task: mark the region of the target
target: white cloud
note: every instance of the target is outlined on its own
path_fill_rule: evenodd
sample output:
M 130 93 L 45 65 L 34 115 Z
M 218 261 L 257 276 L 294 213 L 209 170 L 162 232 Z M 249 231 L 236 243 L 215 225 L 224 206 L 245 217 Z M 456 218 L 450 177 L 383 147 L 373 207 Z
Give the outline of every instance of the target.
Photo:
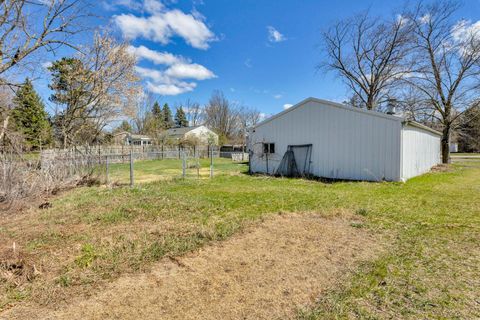
M 133 46 L 129 46 L 128 51 L 135 55 L 139 60 L 144 59 L 152 61 L 155 64 L 171 65 L 179 63 L 184 63 L 188 59 L 166 52 L 159 52 L 148 48 L 144 46 L 135 47 Z
M 131 14 L 121 14 L 113 17 L 114 22 L 120 29 L 125 38 L 131 40 L 138 38 L 144 38 L 166 45 L 169 41 L 172 35 L 173 35 L 167 23 L 162 19 L 154 16 L 147 18 L 135 16 Z
M 431 19 L 431 15 L 430 14 L 426 14 L 421 17 L 420 18 L 420 22 L 424 24 L 425 24 L 429 23 Z
M 40 65 L 45 69 L 47 69 L 52 66 L 52 62 L 50 61 L 46 61 L 48 62 L 44 62 Z
M 178 78 L 174 77 L 168 73 L 169 68 L 165 71 L 161 71 L 154 69 L 146 68 L 137 66 L 136 70 L 139 75 L 144 78 L 149 79 L 146 83 L 148 90 L 154 93 L 164 95 L 177 95 L 183 93 L 192 91 L 196 88 L 197 84 L 196 82 L 192 82 L 182 81 Z
M 152 50 L 144 46 L 135 47 L 131 46 L 127 49 L 140 60 L 145 59 L 150 61 L 157 65 L 164 65 L 168 66 L 166 69 L 162 70 L 148 68 L 137 66 L 136 71 L 142 78 L 149 79 L 147 82 L 147 89 L 152 92 L 164 95 L 174 95 L 186 92 L 191 91 L 198 85 L 194 82 L 185 82 L 180 79 L 185 79 L 204 80 L 217 77 L 213 72 L 200 64 L 192 63 L 187 59 L 182 56 L 174 55 L 170 53 Z
M 261 121 L 265 120 L 268 116 L 266 113 L 260 113 L 259 116 L 259 120 Z
M 280 99 L 284 96 L 281 94 L 275 94 L 273 97 L 276 99 Z
M 248 68 L 252 68 L 253 66 L 251 60 L 252 59 L 247 59 L 244 61 L 244 65 Z
M 117 15 L 113 16 L 113 20 L 120 30 L 125 38 L 132 40 L 138 38 L 142 38 L 154 41 L 165 45 L 169 43 L 172 37 L 178 36 L 184 39 L 190 46 L 200 49 L 208 49 L 209 43 L 217 39 L 215 35 L 204 22 L 204 17 L 195 11 L 189 14 L 177 9 L 169 10 L 159 2 L 154 0 L 147 0 L 144 4 L 144 10 L 152 15 L 148 16 L 137 16 L 130 13 Z
M 174 78 L 183 79 L 191 79 L 202 80 L 214 78 L 217 76 L 214 73 L 203 66 L 199 64 L 195 64 L 179 63 L 180 64 L 175 64 L 168 68 L 165 72 L 166 75 Z
M 171 29 L 177 34 L 182 37 L 193 47 L 201 49 L 206 49 L 209 47 L 208 42 L 215 40 L 215 35 L 209 29 L 204 22 L 199 19 L 198 14 L 195 18 L 192 14 L 186 14 L 181 11 L 177 10 L 173 10 L 165 13 L 164 17 Z
M 402 27 L 408 24 L 409 23 L 409 19 L 406 17 L 400 14 L 397 14 L 396 19 L 398 24 Z
M 180 81 L 177 79 L 170 77 L 163 72 L 158 70 L 148 68 L 138 67 L 137 65 L 136 70 L 140 76 L 152 80 L 146 82 L 147 86 L 147 90 L 157 94 L 166 95 L 176 95 L 194 90 L 197 85 L 195 82 L 190 82 Z
M 271 26 L 267 26 L 268 36 L 268 40 L 271 42 L 281 42 L 286 40 L 286 37 L 273 27 Z
M 283 107 L 284 110 L 288 109 L 294 105 L 292 104 L 284 104 Z
M 452 35 L 454 40 L 460 42 L 467 40 L 474 39 L 480 40 L 480 21 L 473 23 L 469 20 L 461 20 L 456 23 L 452 29 Z
M 174 79 L 172 79 L 164 74 L 163 72 L 155 69 L 146 68 L 137 66 L 136 68 L 135 68 L 138 74 L 143 78 L 147 78 L 152 80 L 155 82 L 167 83 L 171 83 Z
M 162 95 L 176 95 L 181 94 L 187 92 L 193 91 L 196 86 L 196 83 L 192 83 L 182 82 L 175 84 L 157 84 L 149 82 L 147 82 L 147 89 L 153 93 L 159 94 Z

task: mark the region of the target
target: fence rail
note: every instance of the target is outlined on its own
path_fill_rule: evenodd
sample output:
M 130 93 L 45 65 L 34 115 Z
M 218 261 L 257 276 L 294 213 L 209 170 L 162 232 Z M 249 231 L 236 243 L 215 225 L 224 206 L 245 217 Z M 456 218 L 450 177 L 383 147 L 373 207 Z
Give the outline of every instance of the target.
M 202 157 L 208 157 L 211 149 L 212 150 L 217 153 L 219 150 L 218 146 L 198 146 L 164 145 L 126 146 L 82 146 L 65 149 L 49 149 L 41 151 L 42 155 L 50 155 L 73 154 L 77 155 L 86 154 L 109 155 L 116 154 L 128 154 L 131 152 L 135 153 L 162 152 L 175 152 L 179 153 L 183 151 L 190 153 L 195 153 Z

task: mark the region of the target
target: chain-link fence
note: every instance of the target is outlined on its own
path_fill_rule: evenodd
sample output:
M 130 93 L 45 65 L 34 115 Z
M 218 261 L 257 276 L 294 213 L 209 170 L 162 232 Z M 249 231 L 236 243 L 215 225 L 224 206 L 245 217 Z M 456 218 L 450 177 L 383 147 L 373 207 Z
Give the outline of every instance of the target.
M 108 184 L 114 183 L 119 184 L 128 184 L 133 186 L 137 183 L 141 183 L 162 180 L 183 179 L 198 178 L 196 179 L 211 178 L 215 175 L 215 165 L 216 159 L 212 150 L 210 157 L 199 157 L 199 155 L 181 151 L 179 155 L 173 156 L 167 153 L 157 152 L 148 152 L 147 154 L 130 152 L 127 156 L 123 155 L 108 155 L 102 156 L 103 169 L 105 173 L 105 182 Z
M 77 163 L 81 160 L 99 176 L 102 183 L 111 184 L 128 184 L 132 186 L 136 183 L 182 178 L 212 178 L 215 172 L 214 167 L 215 159 L 219 159 L 219 152 L 214 147 L 198 148 L 145 148 L 137 148 L 123 149 L 123 152 L 114 152 L 122 149 L 100 149 L 57 151 L 48 151 L 41 154 L 41 166 L 46 168 L 51 166 L 70 167 L 69 163 Z M 111 151 L 107 155 L 105 151 Z
M 0 204 L 53 193 L 57 190 L 82 184 L 97 184 L 134 186 L 138 184 L 149 182 L 182 179 L 210 179 L 218 175 L 230 174 L 232 159 L 221 159 L 218 149 L 212 147 L 204 148 L 160 148 L 140 148 L 121 149 L 85 149 L 80 151 L 66 150 L 53 150 L 42 151 L 40 156 L 30 160 L 23 156 L 2 154 L 0 158 Z M 242 161 L 242 155 L 236 155 L 237 161 Z

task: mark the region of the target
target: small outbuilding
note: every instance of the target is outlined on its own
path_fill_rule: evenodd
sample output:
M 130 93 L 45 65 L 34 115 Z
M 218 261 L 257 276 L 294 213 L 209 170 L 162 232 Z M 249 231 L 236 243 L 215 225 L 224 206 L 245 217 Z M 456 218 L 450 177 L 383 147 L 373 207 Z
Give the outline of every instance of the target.
M 286 110 L 259 123 L 249 130 L 248 147 L 250 154 L 250 171 L 256 173 L 290 176 L 312 176 L 336 179 L 376 181 L 405 181 L 410 178 L 427 172 L 434 166 L 440 163 L 440 148 L 441 133 L 421 124 L 407 120 L 400 116 L 362 109 L 342 104 L 314 98 L 308 98 Z

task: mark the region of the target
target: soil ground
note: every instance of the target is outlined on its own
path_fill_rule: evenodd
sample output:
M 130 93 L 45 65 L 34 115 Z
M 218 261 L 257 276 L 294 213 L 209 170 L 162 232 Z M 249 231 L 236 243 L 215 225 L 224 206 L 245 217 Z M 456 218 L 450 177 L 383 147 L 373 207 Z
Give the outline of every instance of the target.
M 260 223 L 249 227 L 225 241 L 217 242 L 180 257 L 166 258 L 154 265 L 150 272 L 122 276 L 89 298 L 79 298 L 72 303 L 53 311 L 36 306 L 32 303 L 8 310 L 3 316 L 8 318 L 77 319 L 281 319 L 296 318 L 299 309 L 311 307 L 322 292 L 336 286 L 362 261 L 372 259 L 382 250 L 378 236 L 374 236 L 361 226 L 360 222 L 352 223 L 351 217 L 323 217 L 318 214 L 282 214 L 269 217 Z

